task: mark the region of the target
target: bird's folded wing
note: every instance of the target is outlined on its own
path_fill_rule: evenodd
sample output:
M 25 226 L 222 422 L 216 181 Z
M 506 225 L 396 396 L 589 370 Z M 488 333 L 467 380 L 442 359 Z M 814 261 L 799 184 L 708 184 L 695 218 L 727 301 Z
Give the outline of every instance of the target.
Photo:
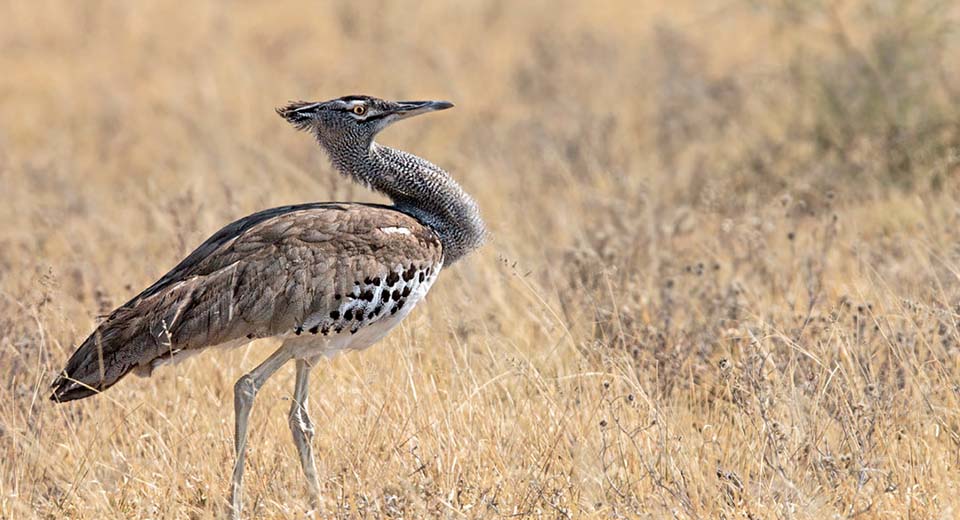
M 409 280 L 421 272 L 438 268 L 442 259 L 441 244 L 435 233 L 412 217 L 386 206 L 326 203 L 275 208 L 243 218 L 219 230 L 165 276 L 112 313 L 76 351 L 65 369 L 66 376 L 98 390 L 105 389 L 134 368 L 148 366 L 155 360 L 186 349 L 199 349 L 243 338 L 264 337 L 301 331 L 304 326 L 319 327 L 323 316 L 334 318 L 346 298 L 363 299 L 367 294 L 364 287 L 393 278 Z

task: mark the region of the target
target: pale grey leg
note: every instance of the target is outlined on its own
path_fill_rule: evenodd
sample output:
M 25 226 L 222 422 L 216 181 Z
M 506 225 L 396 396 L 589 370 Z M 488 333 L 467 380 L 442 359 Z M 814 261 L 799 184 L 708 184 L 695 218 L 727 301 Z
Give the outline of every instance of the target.
M 242 482 L 244 467 L 248 419 L 257 392 L 269 377 L 273 375 L 280 367 L 292 358 L 292 354 L 289 349 L 281 347 L 262 363 L 250 372 L 239 379 L 234 386 L 235 408 L 235 440 L 236 460 L 233 475 L 231 498 L 231 517 L 239 520 L 242 507 Z
M 314 434 L 314 427 L 308 413 L 309 374 L 319 359 L 320 356 L 305 360 L 299 358 L 296 362 L 296 383 L 289 418 L 289 423 L 309 490 L 311 507 L 315 510 L 319 507 L 319 485 L 313 450 L 311 444 Z

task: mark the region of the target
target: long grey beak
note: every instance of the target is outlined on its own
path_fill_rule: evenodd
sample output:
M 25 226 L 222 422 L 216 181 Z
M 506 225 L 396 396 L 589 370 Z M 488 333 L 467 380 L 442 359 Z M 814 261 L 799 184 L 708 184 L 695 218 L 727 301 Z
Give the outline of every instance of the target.
M 397 107 L 393 112 L 398 115 L 398 119 L 402 119 L 418 115 L 429 112 L 448 109 L 455 105 L 448 101 L 401 101 L 396 103 Z

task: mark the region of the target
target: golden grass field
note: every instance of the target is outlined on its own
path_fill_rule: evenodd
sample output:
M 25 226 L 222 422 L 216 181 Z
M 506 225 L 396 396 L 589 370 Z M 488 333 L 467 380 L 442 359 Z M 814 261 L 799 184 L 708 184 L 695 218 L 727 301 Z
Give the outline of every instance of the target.
M 315 518 L 955 518 L 960 512 L 960 45 L 956 4 L 939 0 L 754 1 L 672 2 L 244 2 L 0 2 L 0 509 L 1 518 L 220 518 L 226 514 L 233 454 L 233 382 L 277 346 L 266 339 L 237 350 L 209 352 L 140 380 L 132 375 L 99 397 L 57 406 L 46 400 L 52 378 L 101 316 L 152 282 L 221 225 L 262 208 L 314 200 L 383 200 L 337 176 L 310 137 L 296 132 L 272 111 L 291 99 L 326 99 L 352 93 L 455 101 L 457 109 L 397 124 L 380 141 L 421 155 L 451 171 L 477 199 L 493 234 L 484 249 L 445 272 L 424 304 L 381 345 L 333 359 L 316 370 L 311 391 L 323 500 Z M 256 518 L 304 518 L 309 502 L 286 419 L 293 382 L 292 365 L 265 385 L 252 414 L 244 512 Z

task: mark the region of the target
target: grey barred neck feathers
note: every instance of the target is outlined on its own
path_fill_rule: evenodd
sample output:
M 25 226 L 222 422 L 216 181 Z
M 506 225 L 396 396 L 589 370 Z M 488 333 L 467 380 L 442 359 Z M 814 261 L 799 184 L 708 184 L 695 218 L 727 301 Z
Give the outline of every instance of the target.
M 475 202 L 447 172 L 426 160 L 406 152 L 377 144 L 361 135 L 346 136 L 341 133 L 334 142 L 324 136 L 331 134 L 317 132 L 317 139 L 329 154 L 332 163 L 341 173 L 370 188 L 389 196 L 397 209 L 414 217 L 437 232 L 443 246 L 444 265 L 449 266 L 461 257 L 482 245 L 486 237 L 485 226 Z

